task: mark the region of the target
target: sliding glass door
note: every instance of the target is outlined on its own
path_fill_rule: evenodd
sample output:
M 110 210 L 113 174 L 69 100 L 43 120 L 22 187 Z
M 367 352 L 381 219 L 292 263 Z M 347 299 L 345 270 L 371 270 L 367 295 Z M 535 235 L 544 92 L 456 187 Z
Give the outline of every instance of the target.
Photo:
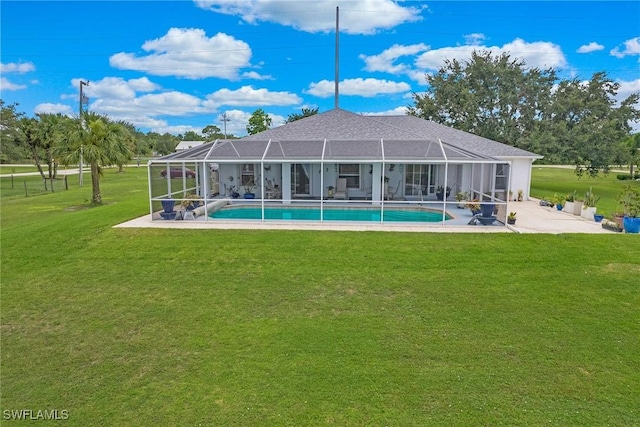
M 435 193 L 435 188 L 437 180 L 437 169 L 435 165 L 421 164 L 407 164 L 405 171 L 405 196 L 417 196 L 421 194 L 426 195 Z
M 291 194 L 294 196 L 310 196 L 311 181 L 310 176 L 311 164 L 292 164 L 291 173 Z

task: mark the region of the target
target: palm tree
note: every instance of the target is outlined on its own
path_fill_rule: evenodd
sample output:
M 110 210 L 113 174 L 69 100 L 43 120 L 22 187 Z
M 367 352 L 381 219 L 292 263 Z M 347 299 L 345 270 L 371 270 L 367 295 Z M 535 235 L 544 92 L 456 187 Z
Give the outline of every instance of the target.
M 48 170 L 49 178 L 55 178 L 57 174 L 57 168 L 58 164 L 53 154 L 54 149 L 64 137 L 65 133 L 65 127 L 71 119 L 59 113 L 57 114 L 36 114 L 38 120 L 36 132 L 41 146 L 45 151 L 46 159 L 48 166 Z
M 131 157 L 131 149 L 128 143 L 130 136 L 126 128 L 120 124 L 112 122 L 108 117 L 91 112 L 87 112 L 82 114 L 82 120 L 76 121 L 69 133 L 69 137 L 61 142 L 56 151 L 56 155 L 66 163 L 78 162 L 81 154 L 85 162 L 90 165 L 92 185 L 92 204 L 102 204 L 102 199 L 99 180 L 104 166 L 121 164 Z

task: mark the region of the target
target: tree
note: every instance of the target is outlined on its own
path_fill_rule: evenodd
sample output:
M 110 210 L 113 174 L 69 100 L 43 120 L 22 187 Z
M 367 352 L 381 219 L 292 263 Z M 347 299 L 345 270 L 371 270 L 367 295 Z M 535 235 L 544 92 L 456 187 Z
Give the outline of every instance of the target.
M 36 114 L 37 119 L 36 132 L 40 147 L 44 150 L 44 154 L 48 169 L 48 178 L 55 178 L 57 175 L 57 169 L 58 163 L 54 157 L 53 152 L 54 148 L 61 143 L 61 141 L 65 136 L 70 124 L 70 118 L 59 113 L 55 114 Z
M 181 139 L 183 141 L 204 141 L 205 139 L 203 136 L 193 131 L 187 131 Z
M 547 119 L 552 122 L 557 143 L 565 147 L 568 156 L 567 163 L 575 164 L 577 176 L 581 176 L 586 173 L 594 178 L 600 171 L 607 173 L 611 165 L 615 162 L 618 143 L 629 135 L 631 129 L 628 121 L 640 119 L 640 112 L 632 106 L 638 102 L 639 93 L 633 94 L 616 106 L 615 98 L 620 85 L 614 82 L 603 72 L 597 72 L 587 83 L 574 79 L 560 82 L 554 95 Z
M 207 141 L 213 141 L 217 139 L 220 139 L 224 138 L 224 134 L 222 133 L 220 128 L 214 125 L 208 125 L 202 129 L 202 134 L 204 135 L 204 139 Z
M 152 140 L 155 140 L 154 151 L 160 155 L 167 155 L 174 152 L 176 147 L 180 140 L 175 136 L 169 133 L 161 134 L 153 133 Z
M 600 171 L 606 172 L 616 157 L 616 143 L 630 134 L 629 122 L 640 120 L 640 112 L 636 107 L 640 94 L 634 93 L 618 104 L 614 101 L 620 85 L 611 81 L 604 72 L 595 73 L 589 82 L 583 83 L 576 79 L 558 82 L 555 69 L 526 68 L 524 61 L 511 59 L 507 53 L 494 57 L 489 53 L 473 52 L 471 59 L 463 63 L 448 59 L 436 74 L 426 77 L 429 87 L 424 95 L 414 94 L 414 106 L 409 106 L 409 114 L 424 118 L 543 155 L 546 162 L 574 164 L 578 175 L 586 173 L 593 177 Z
M 290 114 L 285 122 L 286 123 L 290 123 L 301 119 L 307 117 L 312 116 L 318 114 L 319 110 L 319 108 L 312 109 L 308 108 L 302 108 L 301 113 L 294 113 Z
M 29 149 L 31 157 L 42 178 L 46 178 L 41 164 L 42 146 L 40 136 L 38 129 L 38 121 L 34 118 L 22 117 L 19 121 L 19 138 L 22 144 Z
M 445 60 L 444 64 L 436 74 L 425 76 L 429 87 L 425 95 L 413 94 L 415 105 L 409 107 L 409 114 L 440 123 L 514 146 L 525 146 L 527 136 L 534 127 L 535 120 L 548 105 L 556 75 L 553 69 L 542 70 L 535 68 L 527 70 L 524 61 L 512 58 L 506 53 L 494 57 L 490 52 L 480 52 L 474 51 L 469 61 L 462 63 L 456 60 Z
M 271 126 L 272 120 L 265 111 L 261 109 L 257 109 L 257 110 L 253 112 L 246 127 L 248 134 L 251 135 L 267 130 Z
M 24 113 L 17 111 L 18 104 L 14 103 L 6 106 L 4 101 L 0 98 L 0 163 L 20 163 L 29 158 L 29 152 L 21 142 L 20 138 L 19 125 L 20 119 L 24 117 Z
M 126 158 L 131 158 L 131 147 L 129 143 L 129 132 L 126 127 L 119 123 L 112 122 L 108 117 L 91 112 L 86 112 L 81 116 L 81 120 L 75 120 L 67 138 L 63 139 L 54 151 L 57 157 L 61 159 L 65 164 L 78 162 L 81 154 L 85 162 L 90 163 L 92 186 L 92 204 L 102 204 L 102 198 L 100 187 L 100 178 L 102 174 L 102 168 L 105 166 L 121 164 Z

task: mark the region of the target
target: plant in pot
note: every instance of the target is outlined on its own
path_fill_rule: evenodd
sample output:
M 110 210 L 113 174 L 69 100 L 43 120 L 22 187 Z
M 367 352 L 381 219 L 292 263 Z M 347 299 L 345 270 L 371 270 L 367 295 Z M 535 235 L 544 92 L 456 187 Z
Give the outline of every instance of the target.
M 335 187 L 331 185 L 327 187 L 328 193 L 328 197 L 331 198 L 334 196 L 334 191 Z
M 185 199 L 181 201 L 181 206 L 184 207 L 186 211 L 190 211 L 198 207 L 199 205 L 198 197 L 196 194 L 189 192 L 185 197 Z
M 465 192 L 458 192 L 456 195 L 456 201 L 458 202 L 457 207 L 460 209 L 464 209 L 466 205 L 464 202 L 467 200 L 468 196 L 469 195 Z
M 235 189 L 235 185 L 234 187 L 233 185 L 228 187 L 228 192 L 227 194 L 233 198 L 236 199 L 240 196 L 238 192 Z
M 581 215 L 585 218 L 589 220 L 594 220 L 596 212 L 596 205 L 601 198 L 593 193 L 592 187 L 590 187 L 589 191 L 585 192 L 584 204 Z
M 465 205 L 466 208 L 470 209 L 471 212 L 473 216 L 480 214 L 481 211 L 479 201 L 478 199 L 474 199 Z
M 624 212 L 623 227 L 626 233 L 634 233 L 632 234 L 640 233 L 640 189 L 632 187 L 631 185 L 625 185 L 618 196 L 619 203 Z
M 574 189 L 574 192 L 566 194 L 565 200 L 564 211 L 569 213 L 573 213 L 574 209 L 574 203 L 576 196 L 577 193 Z
M 508 216 L 507 217 L 507 223 L 511 225 L 515 224 L 516 222 L 516 212 L 510 212 Z
M 256 186 L 253 182 L 248 182 L 250 183 L 247 183 L 243 186 L 244 190 L 243 198 L 247 199 L 254 199 L 255 195 L 254 191 Z
M 517 200 L 518 202 L 522 202 L 523 200 L 523 196 L 524 194 L 522 189 L 519 189 L 517 195 Z
M 436 197 L 438 201 L 443 201 L 445 197 L 445 188 L 442 186 L 438 186 L 436 189 Z M 451 191 L 451 187 L 446 187 L 446 197 L 447 199 L 450 195 Z
M 565 200 L 564 196 L 559 195 L 556 193 L 552 199 L 553 204 L 555 205 L 557 210 L 560 211 L 563 209 L 563 204 Z
M 620 227 L 616 221 L 607 219 L 602 219 L 601 224 L 602 228 L 605 229 L 616 232 L 622 232 L 624 228 Z

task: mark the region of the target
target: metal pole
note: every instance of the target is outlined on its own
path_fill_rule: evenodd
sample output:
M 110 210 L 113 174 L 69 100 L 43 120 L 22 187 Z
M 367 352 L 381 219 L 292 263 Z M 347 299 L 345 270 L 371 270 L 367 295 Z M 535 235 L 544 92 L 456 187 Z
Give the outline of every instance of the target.
M 227 117 L 227 116 L 226 112 L 221 115 L 223 123 L 224 133 L 225 141 L 227 138 L 227 133 L 226 124 L 229 120 Z
M 339 7 L 336 7 L 336 37 L 335 60 L 335 83 L 334 81 L 335 93 L 334 108 L 337 109 L 339 108 Z

